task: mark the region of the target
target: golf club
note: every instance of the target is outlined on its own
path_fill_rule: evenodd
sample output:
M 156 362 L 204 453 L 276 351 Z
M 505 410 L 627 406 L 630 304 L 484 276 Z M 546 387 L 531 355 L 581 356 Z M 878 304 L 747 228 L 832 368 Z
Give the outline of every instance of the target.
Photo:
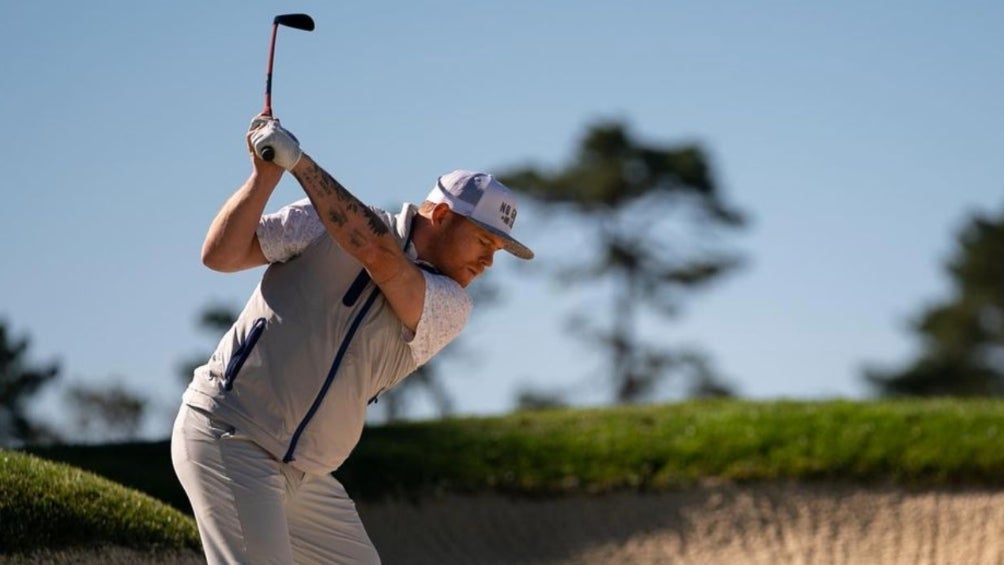
M 306 31 L 313 31 L 315 27 L 314 21 L 309 15 L 300 13 L 278 15 L 274 17 L 268 57 L 264 108 L 262 114 L 266 116 L 272 116 L 271 96 L 273 63 L 277 30 L 280 25 Z M 261 157 L 267 161 L 271 161 L 274 157 L 274 151 L 272 147 L 264 147 L 261 152 Z

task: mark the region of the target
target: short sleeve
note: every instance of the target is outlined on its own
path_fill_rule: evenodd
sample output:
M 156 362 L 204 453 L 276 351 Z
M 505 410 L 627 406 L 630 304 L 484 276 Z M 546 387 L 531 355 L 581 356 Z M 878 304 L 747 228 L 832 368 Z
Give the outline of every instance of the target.
M 423 365 L 444 347 L 460 334 L 473 308 L 473 303 L 467 292 L 455 281 L 448 277 L 423 271 L 426 283 L 426 288 L 423 309 L 415 334 L 409 342 L 413 358 L 419 366 Z
M 283 262 L 301 253 L 308 245 L 326 231 L 312 204 L 305 198 L 284 207 L 275 213 L 263 215 L 260 220 L 256 232 L 263 253 L 268 263 Z

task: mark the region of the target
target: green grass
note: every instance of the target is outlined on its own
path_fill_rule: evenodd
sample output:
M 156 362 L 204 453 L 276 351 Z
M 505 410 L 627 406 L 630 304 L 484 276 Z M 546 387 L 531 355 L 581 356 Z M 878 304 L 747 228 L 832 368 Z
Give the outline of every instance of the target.
M 526 413 L 495 418 L 454 419 L 431 423 L 403 424 L 368 429 L 356 453 L 339 473 L 350 490 L 361 496 L 376 497 L 392 492 L 405 495 L 438 490 L 469 491 L 491 490 L 530 495 L 634 489 L 652 490 L 684 488 L 704 480 L 751 481 L 778 480 L 835 480 L 923 487 L 966 485 L 993 487 L 1004 486 L 1004 401 L 951 399 L 886 402 L 783 402 L 705 401 L 656 406 Z
M 566 493 L 596 493 L 627 489 L 647 491 L 687 488 L 705 481 L 756 482 L 778 480 L 851 482 L 921 488 L 963 487 L 1004 488 L 1004 400 L 938 400 L 793 402 L 703 401 L 639 407 L 531 412 L 488 418 L 452 418 L 439 421 L 368 427 L 357 450 L 336 474 L 356 500 L 392 496 L 417 497 L 443 492 L 498 492 L 524 496 L 548 496 Z M 27 539 L 30 544 L 84 543 L 97 539 L 110 543 L 191 544 L 195 539 L 194 527 L 181 514 L 80 471 L 9 452 L 0 452 L 0 547 L 9 547 L 7 539 Z M 153 443 L 37 448 L 32 453 L 100 473 L 119 483 L 142 490 L 185 511 L 189 508 L 171 467 L 168 441 Z
M 68 547 L 93 546 L 113 546 L 150 550 L 180 550 L 200 547 L 194 522 L 191 518 L 151 497 L 71 466 L 50 462 L 28 454 L 0 450 L 0 553 L 14 553 L 45 548 L 50 550 Z
M 149 494 L 183 512 L 190 515 L 191 509 L 189 502 L 176 477 L 172 465 L 169 440 L 152 442 L 133 442 L 97 445 L 64 445 L 31 447 L 26 450 L 45 459 L 57 461 L 87 470 L 139 491 Z

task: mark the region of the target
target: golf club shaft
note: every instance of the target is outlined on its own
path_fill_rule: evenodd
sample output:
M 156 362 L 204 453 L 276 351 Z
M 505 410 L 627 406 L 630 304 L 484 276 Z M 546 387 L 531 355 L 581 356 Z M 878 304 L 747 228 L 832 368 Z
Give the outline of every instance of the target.
M 268 57 L 264 107 L 262 111 L 263 116 L 272 117 L 271 96 L 273 65 L 278 25 L 282 25 L 305 31 L 313 31 L 314 23 L 311 17 L 305 14 L 284 14 L 274 17 Z M 261 158 L 271 162 L 274 158 L 274 148 L 265 146 L 261 151 Z
M 264 108 L 262 114 L 268 116 L 272 116 L 271 99 L 272 76 L 275 45 L 277 34 L 278 24 L 273 24 L 267 63 L 267 71 Z
M 278 24 L 274 23 L 272 27 L 272 31 L 268 56 L 265 93 L 264 107 L 262 111 L 262 115 L 272 117 L 271 97 L 272 75 L 275 45 L 277 34 Z M 261 152 L 262 158 L 267 161 L 272 161 L 274 158 L 274 149 L 271 147 L 264 147 Z

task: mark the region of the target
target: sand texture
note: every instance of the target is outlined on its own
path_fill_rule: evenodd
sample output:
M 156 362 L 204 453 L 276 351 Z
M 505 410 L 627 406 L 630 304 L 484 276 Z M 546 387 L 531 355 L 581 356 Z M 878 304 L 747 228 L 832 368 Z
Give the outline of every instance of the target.
M 1004 564 L 1004 492 L 971 490 L 906 491 L 902 489 L 792 484 L 706 486 L 685 491 L 656 494 L 623 493 L 533 500 L 492 495 L 466 496 L 448 495 L 413 503 L 402 501 L 359 505 L 360 512 L 385 564 L 764 564 L 865 564 Z

